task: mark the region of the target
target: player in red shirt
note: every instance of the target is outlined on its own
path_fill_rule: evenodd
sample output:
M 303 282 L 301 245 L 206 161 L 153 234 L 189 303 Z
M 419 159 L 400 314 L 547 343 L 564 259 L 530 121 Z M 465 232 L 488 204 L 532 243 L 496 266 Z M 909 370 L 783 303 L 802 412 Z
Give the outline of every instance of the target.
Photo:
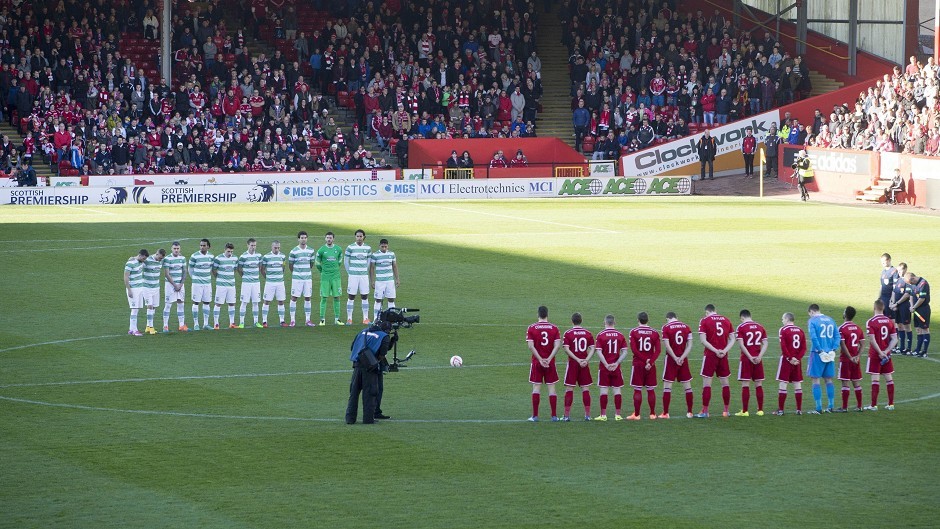
M 640 312 L 637 317 L 639 326 L 631 330 L 629 337 L 630 348 L 633 355 L 631 370 L 631 385 L 634 389 L 633 399 L 634 403 L 634 413 L 626 420 L 640 420 L 640 411 L 642 404 L 642 390 L 646 389 L 651 421 L 656 419 L 655 406 L 656 401 L 655 388 L 658 384 L 655 364 L 661 352 L 661 341 L 659 333 L 648 325 L 649 318 L 647 312 Z
M 704 347 L 704 358 L 701 373 L 703 380 L 703 389 L 702 393 L 703 407 L 701 412 L 693 417 L 700 418 L 708 418 L 708 411 L 711 394 L 711 386 L 712 378 L 717 375 L 722 386 L 722 396 L 724 408 L 723 417 L 729 416 L 728 409 L 730 401 L 730 390 L 728 378 L 731 373 L 727 356 L 735 343 L 733 327 L 728 318 L 718 314 L 713 304 L 708 304 L 705 308 L 705 316 L 699 323 L 699 335 Z
M 548 388 L 552 421 L 555 422 L 559 420 L 556 413 L 557 399 L 555 385 L 559 380 L 554 360 L 557 352 L 562 342 L 558 328 L 548 321 L 548 308 L 541 305 L 538 309 L 538 321 L 528 327 L 526 340 L 528 348 L 531 354 L 531 363 L 529 381 L 533 384 L 532 399 L 533 414 L 528 420 L 532 422 L 537 422 L 541 386 L 543 382 Z
M 606 315 L 605 320 L 605 329 L 596 335 L 595 349 L 600 352 L 599 356 L 598 385 L 600 389 L 600 415 L 594 420 L 607 421 L 608 388 L 613 388 L 615 408 L 615 420 L 620 421 L 624 419 L 621 414 L 622 404 L 621 388 L 624 384 L 622 372 L 620 367 L 627 354 L 627 341 L 623 334 L 615 329 L 615 319 L 613 315 Z
M 593 382 L 589 362 L 594 353 L 594 338 L 591 332 L 581 327 L 582 321 L 582 314 L 575 312 L 571 318 L 573 327 L 564 333 L 563 346 L 568 358 L 564 380 L 565 389 L 564 404 L 564 414 L 561 421 L 570 422 L 570 412 L 573 402 L 573 389 L 576 385 L 581 387 L 582 397 L 585 413 L 584 417 L 586 421 L 591 420 L 590 410 L 591 406 L 591 400 L 590 387 Z
M 854 388 L 857 404 L 856 411 L 862 411 L 862 392 L 861 385 L 862 375 L 860 363 L 860 352 L 864 339 L 864 334 L 858 325 L 853 322 L 856 315 L 856 309 L 851 306 L 847 306 L 843 314 L 844 322 L 839 328 L 841 339 L 841 349 L 838 378 L 842 381 L 842 408 L 833 411 L 846 413 L 850 394 L 849 382 Z
M 890 355 L 898 340 L 895 324 L 891 319 L 884 315 L 884 302 L 879 298 L 874 304 L 874 316 L 867 321 L 866 328 L 870 345 L 867 364 L 867 373 L 871 375 L 872 386 L 871 395 L 871 405 L 862 409 L 869 411 L 878 411 L 877 403 L 880 387 L 880 376 L 884 374 L 888 400 L 887 410 L 894 410 L 894 399 L 893 364 Z
M 783 326 L 779 331 L 779 338 L 781 349 L 781 356 L 776 379 L 779 381 L 778 409 L 773 415 L 784 416 L 784 408 L 787 395 L 787 385 L 793 383 L 796 404 L 796 415 L 802 415 L 802 394 L 801 383 L 803 379 L 801 361 L 806 352 L 806 339 L 804 331 L 794 324 L 795 318 L 793 313 L 787 312 L 782 317 Z
M 692 348 L 692 337 L 691 330 L 688 325 L 678 320 L 675 312 L 668 312 L 666 316 L 667 322 L 662 329 L 663 350 L 665 351 L 665 360 L 663 380 L 664 386 L 662 398 L 663 402 L 663 413 L 657 418 L 664 419 L 669 419 L 669 409 L 671 398 L 671 387 L 674 382 L 680 382 L 684 386 L 687 408 L 687 417 L 692 418 L 693 394 L 691 386 L 692 375 L 690 371 L 688 358 Z
M 742 410 L 734 415 L 741 417 L 749 417 L 749 405 L 751 382 L 756 386 L 756 396 L 758 409 L 756 416 L 764 416 L 763 407 L 764 396 L 762 384 L 765 377 L 762 359 L 767 349 L 768 343 L 767 333 L 764 327 L 751 319 L 750 310 L 744 309 L 740 311 L 741 324 L 736 329 L 737 343 L 741 352 L 738 376 L 738 380 L 742 382 Z

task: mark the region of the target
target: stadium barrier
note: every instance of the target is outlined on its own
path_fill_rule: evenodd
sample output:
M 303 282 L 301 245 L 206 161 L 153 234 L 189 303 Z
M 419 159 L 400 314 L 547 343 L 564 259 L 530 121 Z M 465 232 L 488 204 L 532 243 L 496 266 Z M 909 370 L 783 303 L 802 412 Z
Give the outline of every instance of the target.
M 349 181 L 389 181 L 397 179 L 397 171 L 393 169 L 375 169 L 371 170 L 291 172 L 262 172 L 226 173 L 222 172 L 196 173 L 181 173 L 126 175 L 90 175 L 86 177 L 90 187 L 141 186 L 232 185 L 284 184 Z M 61 179 L 57 177 L 53 177 L 53 183 Z
M 570 197 L 659 196 L 688 195 L 691 191 L 691 181 L 688 177 L 606 178 L 581 178 L 509 178 L 493 180 L 408 180 L 389 182 L 368 181 L 356 182 L 319 182 L 311 183 L 206 185 L 85 187 L 77 186 L 19 188 L 0 188 L 0 205 L 44 205 L 191 204 L 335 201 L 536 198 Z

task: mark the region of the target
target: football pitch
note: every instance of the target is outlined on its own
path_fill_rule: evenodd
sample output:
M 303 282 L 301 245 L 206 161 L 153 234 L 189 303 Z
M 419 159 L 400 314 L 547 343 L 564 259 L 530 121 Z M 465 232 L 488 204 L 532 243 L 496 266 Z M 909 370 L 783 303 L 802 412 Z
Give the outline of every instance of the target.
M 927 279 L 940 283 L 940 217 L 883 209 L 743 198 L 686 197 L 665 199 L 285 204 L 2 208 L 0 255 L 0 527 L 286 528 L 677 527 L 936 527 L 940 518 L 940 341 L 934 340 L 931 359 L 896 358 L 897 410 L 872 412 L 819 416 L 770 416 L 776 405 L 777 332 L 782 312 L 793 312 L 804 329 L 810 302 L 840 322 L 845 305 L 857 306 L 862 327 L 878 294 L 879 256 L 886 251 Z M 188 257 L 206 236 L 217 254 L 231 241 L 240 255 L 251 236 L 264 254 L 276 238 L 288 252 L 304 229 L 316 249 L 329 229 L 344 248 L 362 227 L 374 249 L 385 236 L 399 260 L 398 306 L 420 308 L 421 324 L 401 332 L 399 353 L 418 350 L 406 369 L 386 375 L 383 410 L 394 418 L 373 426 L 343 424 L 350 375 L 349 344 L 362 326 L 226 330 L 127 337 L 128 311 L 122 282 L 123 264 L 142 247 L 152 252 L 178 239 Z M 543 303 L 563 333 L 574 310 L 583 313 L 586 327 L 596 332 L 609 312 L 623 332 L 636 325 L 636 313 L 647 310 L 656 329 L 671 310 L 695 330 L 708 302 L 736 323 L 743 307 L 769 330 L 765 417 L 720 418 L 720 391 L 712 398 L 712 419 L 686 420 L 681 389 L 673 400 L 670 421 L 551 423 L 542 397 L 542 422 L 532 424 L 525 329 Z M 732 413 L 740 408 L 740 383 L 732 381 Z M 692 352 L 693 374 L 701 367 L 701 345 Z M 696 412 L 701 404 L 701 380 L 693 380 Z M 632 391 L 624 388 L 624 412 L 631 413 Z M 447 359 L 461 354 L 465 366 L 452 369 Z M 807 378 L 803 409 L 814 406 Z M 584 415 L 577 395 L 571 417 Z M 867 375 L 863 385 L 867 405 L 871 387 Z M 736 374 L 737 348 L 729 355 Z M 600 409 L 595 387 L 592 414 Z

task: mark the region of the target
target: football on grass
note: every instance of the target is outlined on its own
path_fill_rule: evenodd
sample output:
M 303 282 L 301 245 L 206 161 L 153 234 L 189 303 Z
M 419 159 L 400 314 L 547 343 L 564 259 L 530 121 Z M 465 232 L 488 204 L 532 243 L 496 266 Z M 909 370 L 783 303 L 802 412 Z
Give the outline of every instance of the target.
M 455 355 L 451 357 L 450 361 L 450 365 L 453 367 L 461 367 L 463 363 L 462 357 Z

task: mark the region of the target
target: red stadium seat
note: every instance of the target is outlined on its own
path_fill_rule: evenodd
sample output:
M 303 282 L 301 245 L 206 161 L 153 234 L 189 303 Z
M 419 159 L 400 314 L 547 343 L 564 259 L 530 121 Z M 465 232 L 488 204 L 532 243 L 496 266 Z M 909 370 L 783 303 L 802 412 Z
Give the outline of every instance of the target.
M 589 153 L 593 153 L 595 145 L 595 140 L 592 136 L 588 136 L 583 139 L 582 144 L 582 150 L 585 154 Z

